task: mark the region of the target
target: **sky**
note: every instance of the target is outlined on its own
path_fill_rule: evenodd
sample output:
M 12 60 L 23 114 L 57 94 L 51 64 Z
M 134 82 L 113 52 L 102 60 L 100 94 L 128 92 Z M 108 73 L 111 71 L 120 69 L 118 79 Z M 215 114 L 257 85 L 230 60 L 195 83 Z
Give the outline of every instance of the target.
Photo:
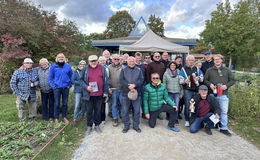
M 59 20 L 68 19 L 75 22 L 79 28 L 81 32 L 85 34 L 95 33 L 102 33 L 106 28 L 107 23 L 110 17 L 118 11 L 123 10 L 127 10 L 134 19 L 137 22 L 141 16 L 148 22 L 148 19 L 151 14 L 155 14 L 156 16 L 161 18 L 164 23 L 165 31 L 165 36 L 172 38 L 199 38 L 199 34 L 203 31 L 205 27 L 204 24 L 205 20 L 210 19 L 210 13 L 216 9 L 216 5 L 221 2 L 226 0 L 34 0 L 31 2 L 35 5 L 40 5 L 45 10 L 52 11 L 56 12 Z M 232 6 L 240 0 L 229 0 Z

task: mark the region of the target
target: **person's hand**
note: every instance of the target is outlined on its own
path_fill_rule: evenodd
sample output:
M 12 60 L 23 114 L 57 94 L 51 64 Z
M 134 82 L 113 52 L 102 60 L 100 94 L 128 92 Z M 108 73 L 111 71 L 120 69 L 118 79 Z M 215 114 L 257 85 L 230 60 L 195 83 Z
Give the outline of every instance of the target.
M 175 109 L 177 110 L 175 111 L 178 111 L 178 107 L 176 106 L 171 106 Z
M 184 81 L 187 85 L 190 81 L 188 78 L 184 80 Z
M 215 114 L 215 119 L 220 119 L 220 116 L 217 114 Z
M 194 81 L 199 81 L 200 78 L 197 76 L 195 78 L 194 76 Z
M 222 85 L 221 88 L 221 90 L 226 90 L 227 88 L 227 86 L 226 85 Z
M 145 114 L 145 117 L 148 119 L 150 119 L 150 114 Z
M 193 106 L 191 104 L 189 107 L 189 110 L 192 110 L 193 108 Z
M 91 92 L 93 91 L 93 88 L 90 86 L 88 86 L 87 89 L 90 93 Z
M 179 96 L 180 100 L 183 96 L 181 93 Z
M 108 97 L 108 94 L 105 94 L 104 92 L 103 97 Z
M 128 90 L 133 90 L 135 88 L 135 84 L 129 84 L 128 88 L 130 89 Z
M 210 84 L 210 87 L 213 92 L 215 88 L 215 85 L 214 84 Z

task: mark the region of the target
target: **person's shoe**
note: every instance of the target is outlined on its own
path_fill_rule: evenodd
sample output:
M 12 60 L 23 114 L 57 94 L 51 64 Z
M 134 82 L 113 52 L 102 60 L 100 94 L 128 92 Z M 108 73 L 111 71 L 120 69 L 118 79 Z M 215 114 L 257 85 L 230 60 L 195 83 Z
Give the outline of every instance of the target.
M 74 125 L 78 124 L 77 123 L 77 120 L 73 120 L 72 123 Z
M 137 128 L 133 128 L 136 132 L 141 133 L 141 129 L 139 127 Z
M 83 117 L 80 118 L 81 121 L 85 121 L 87 119 Z
M 209 135 L 212 135 L 212 132 L 210 128 L 205 128 L 205 132 Z
M 182 119 L 182 117 L 179 113 L 178 118 L 178 119 Z
M 55 124 L 59 123 L 59 121 L 60 120 L 56 119 L 54 121 Z
M 65 116 L 63 119 L 63 120 L 65 124 L 68 124 L 69 122 Z
M 100 127 L 99 126 L 95 126 L 95 131 L 98 133 L 102 133 L 102 131 Z
M 160 113 L 157 118 L 160 120 L 163 120 L 163 117 Z
M 189 121 L 185 121 L 185 127 L 189 127 L 190 126 Z
M 220 129 L 220 132 L 227 136 L 231 137 L 232 135 L 228 130 L 224 130 Z
M 177 132 L 180 132 L 180 129 L 173 127 L 171 127 L 167 126 L 167 129 Z
M 117 127 L 119 124 L 119 123 L 118 119 L 114 119 L 113 123 L 113 127 Z
M 180 121 L 176 120 L 175 124 L 179 124 L 179 122 Z
M 127 133 L 129 129 L 129 128 L 124 127 L 122 131 L 123 133 Z
M 92 127 L 88 126 L 87 129 L 87 135 L 90 135 L 92 132 Z

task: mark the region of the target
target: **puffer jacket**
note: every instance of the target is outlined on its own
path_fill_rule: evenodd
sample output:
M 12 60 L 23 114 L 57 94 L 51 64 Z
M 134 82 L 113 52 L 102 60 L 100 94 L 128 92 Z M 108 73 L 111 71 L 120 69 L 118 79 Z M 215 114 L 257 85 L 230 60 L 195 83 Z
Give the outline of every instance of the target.
M 165 102 L 169 105 L 172 106 L 176 105 L 175 104 L 169 97 L 166 89 L 166 85 L 162 83 L 157 86 L 154 86 L 150 84 L 148 84 L 145 86 L 144 97 L 143 96 L 144 112 L 145 114 L 149 113 L 151 111 L 156 111 L 160 109 Z

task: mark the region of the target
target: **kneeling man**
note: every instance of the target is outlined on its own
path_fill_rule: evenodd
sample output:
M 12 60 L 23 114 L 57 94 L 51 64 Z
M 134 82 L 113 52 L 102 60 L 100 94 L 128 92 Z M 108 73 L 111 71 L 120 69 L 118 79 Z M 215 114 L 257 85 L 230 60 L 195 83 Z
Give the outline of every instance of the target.
M 170 115 L 168 124 L 167 129 L 177 132 L 181 131 L 179 129 L 174 127 L 174 123 L 176 122 L 177 118 L 177 112 L 176 112 L 178 109 L 174 102 L 169 98 L 166 88 L 166 84 L 161 83 L 160 77 L 158 73 L 155 73 L 151 74 L 151 83 L 146 85 L 145 88 L 144 96 L 143 100 L 144 106 L 144 112 L 147 119 L 149 119 L 149 127 L 154 128 L 156 124 L 156 122 L 158 115 L 162 112 L 166 112 Z M 166 102 L 168 104 L 163 104 Z
M 219 119 L 220 111 L 219 106 L 217 101 L 213 95 L 208 95 L 208 90 L 207 86 L 203 85 L 202 84 L 199 88 L 199 93 L 194 96 L 193 97 L 195 103 L 194 106 L 194 113 L 191 113 L 190 124 L 190 132 L 192 133 L 196 133 L 201 127 L 202 122 L 206 123 L 205 130 L 208 135 L 212 135 L 211 128 L 215 127 L 214 126 L 214 124 L 210 119 L 210 118 L 214 113 L 215 115 L 214 119 Z M 190 106 L 190 110 L 193 110 L 191 104 Z

